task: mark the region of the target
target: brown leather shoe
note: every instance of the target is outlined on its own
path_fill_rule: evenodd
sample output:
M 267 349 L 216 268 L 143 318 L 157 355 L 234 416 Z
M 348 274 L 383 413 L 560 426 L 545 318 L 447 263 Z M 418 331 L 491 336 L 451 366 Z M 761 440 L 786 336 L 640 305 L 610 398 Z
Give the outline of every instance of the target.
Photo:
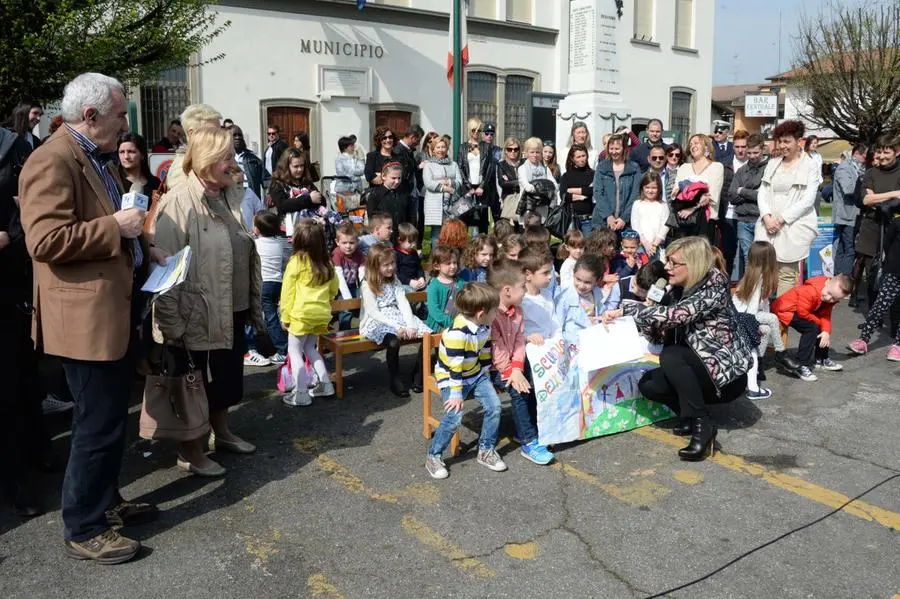
M 105 512 L 107 521 L 111 527 L 118 527 L 131 526 L 143 524 L 153 521 L 158 517 L 159 511 L 156 506 L 148 503 L 123 501 Z
M 141 546 L 139 542 L 120 535 L 114 530 L 110 529 L 88 540 L 77 542 L 68 540 L 64 543 L 66 554 L 73 559 L 84 560 L 91 560 L 103 565 L 110 565 L 122 563 L 130 560 L 136 556 Z

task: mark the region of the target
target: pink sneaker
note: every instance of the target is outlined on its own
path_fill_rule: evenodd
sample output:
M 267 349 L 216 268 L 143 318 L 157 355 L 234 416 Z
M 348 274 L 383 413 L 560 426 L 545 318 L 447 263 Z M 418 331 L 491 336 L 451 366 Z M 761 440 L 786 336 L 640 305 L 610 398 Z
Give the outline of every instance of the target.
M 860 355 L 865 355 L 868 351 L 867 343 L 861 339 L 856 339 L 848 344 L 848 348 L 854 353 Z
M 888 361 L 900 362 L 900 344 L 894 344 L 888 352 L 887 357 Z

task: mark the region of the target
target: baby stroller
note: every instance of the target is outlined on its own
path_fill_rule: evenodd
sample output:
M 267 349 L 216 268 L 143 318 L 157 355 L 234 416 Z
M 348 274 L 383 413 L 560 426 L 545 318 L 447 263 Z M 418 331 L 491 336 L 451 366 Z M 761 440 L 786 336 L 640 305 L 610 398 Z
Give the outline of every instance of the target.
M 358 231 L 362 229 L 365 223 L 366 212 L 365 207 L 365 195 L 359 188 L 359 183 L 348 177 L 336 176 L 331 176 L 322 178 L 322 186 L 325 191 L 326 201 L 329 209 L 340 214 L 342 218 L 350 220 Z

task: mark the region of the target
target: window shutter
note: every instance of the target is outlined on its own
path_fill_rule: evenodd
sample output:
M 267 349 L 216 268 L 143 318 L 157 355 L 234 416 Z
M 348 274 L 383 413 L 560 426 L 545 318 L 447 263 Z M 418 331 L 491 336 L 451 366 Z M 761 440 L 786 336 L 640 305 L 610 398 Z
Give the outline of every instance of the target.
M 693 48 L 693 0 L 676 0 L 676 22 L 675 45 L 680 47 L 689 48 Z
M 497 5 L 496 0 L 469 0 L 469 15 L 475 17 L 491 19 L 497 19 Z
M 497 103 L 497 74 L 475 71 L 466 71 L 467 83 L 466 89 L 467 95 L 467 111 L 466 118 L 478 117 L 484 123 L 497 123 L 498 108 Z
M 532 22 L 532 4 L 531 0 L 507 0 L 507 20 L 517 22 L 531 24 Z
M 530 107 L 528 93 L 534 90 L 534 79 L 530 77 L 517 75 L 510 75 L 506 78 L 505 95 L 505 115 L 503 137 L 516 137 L 523 142 L 528 137 L 527 124 Z
M 634 29 L 634 37 L 637 39 L 651 40 L 653 36 L 653 0 L 635 0 L 634 15 L 635 20 Z

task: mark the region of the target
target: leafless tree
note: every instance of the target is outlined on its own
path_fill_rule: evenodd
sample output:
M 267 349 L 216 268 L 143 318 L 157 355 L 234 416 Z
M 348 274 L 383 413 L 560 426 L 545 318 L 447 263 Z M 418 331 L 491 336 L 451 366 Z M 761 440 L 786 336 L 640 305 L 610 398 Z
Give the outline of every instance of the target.
M 817 125 L 829 128 L 842 138 L 851 142 L 873 143 L 883 133 L 900 131 L 900 0 L 829 0 L 816 15 L 803 15 L 795 42 L 794 83 L 805 93 L 810 109 L 804 117 Z

